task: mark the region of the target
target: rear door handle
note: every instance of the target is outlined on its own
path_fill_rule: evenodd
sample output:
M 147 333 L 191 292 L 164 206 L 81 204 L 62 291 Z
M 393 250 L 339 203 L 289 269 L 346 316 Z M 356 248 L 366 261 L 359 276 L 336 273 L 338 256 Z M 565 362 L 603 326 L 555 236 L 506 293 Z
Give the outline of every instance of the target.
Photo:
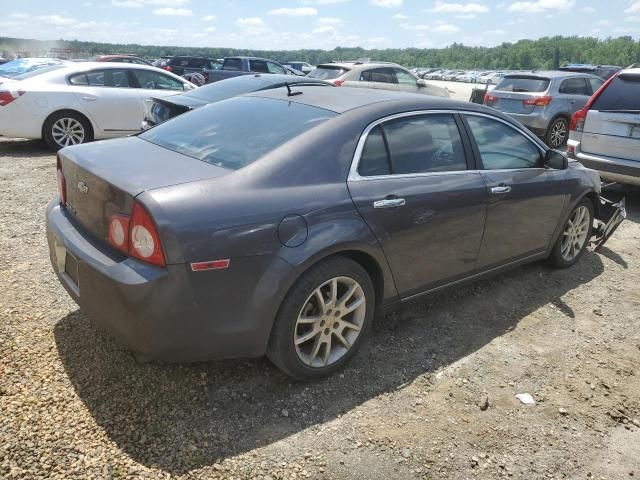
M 499 186 L 491 187 L 491 193 L 497 195 L 501 194 L 505 194 L 511 192 L 511 187 L 509 186 L 504 186 L 503 185 Z
M 404 198 L 396 198 L 394 199 L 386 199 L 374 201 L 373 205 L 375 209 L 389 208 L 393 208 L 403 206 L 407 203 Z
M 90 101 L 94 101 L 98 98 L 97 97 L 91 96 L 82 96 L 81 99 L 83 100 Z

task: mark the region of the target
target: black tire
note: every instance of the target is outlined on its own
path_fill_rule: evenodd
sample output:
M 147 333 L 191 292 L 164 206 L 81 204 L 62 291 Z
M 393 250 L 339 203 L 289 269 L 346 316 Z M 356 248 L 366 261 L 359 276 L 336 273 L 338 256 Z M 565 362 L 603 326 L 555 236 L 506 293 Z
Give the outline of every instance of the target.
M 80 129 L 73 130 L 76 132 L 81 132 L 82 139 L 75 144 L 85 143 L 92 141 L 94 134 L 90 122 L 82 115 L 76 112 L 68 110 L 61 110 L 50 115 L 43 124 L 43 138 L 47 144 L 52 150 L 57 151 L 68 145 L 58 143 L 54 134 L 54 127 L 56 123 L 62 120 L 67 119 L 75 126 L 81 127 L 81 131 Z M 74 138 L 80 138 L 75 136 L 74 136 Z
M 374 286 L 370 277 L 364 268 L 357 263 L 345 257 L 339 256 L 333 256 L 313 266 L 298 279 L 283 301 L 275 321 L 271 334 L 267 352 L 267 356 L 274 364 L 291 377 L 304 381 L 314 380 L 329 376 L 342 369 L 359 348 L 373 319 L 376 302 Z M 342 356 L 328 366 L 318 367 L 313 367 L 303 362 L 297 352 L 294 341 L 298 317 L 316 289 L 334 277 L 346 277 L 356 281 L 362 289 L 365 300 L 365 315 L 358 336 Z M 335 341 L 332 333 L 330 333 L 331 339 Z
M 558 238 L 553 248 L 549 259 L 552 266 L 561 269 L 567 268 L 578 262 L 583 255 L 586 249 L 589 244 L 592 233 L 594 217 L 594 210 L 593 203 L 587 198 L 580 201 L 572 210 L 568 217 L 565 220 Z M 563 240 L 565 236 L 564 233 L 568 226 L 569 221 L 580 207 L 586 207 L 589 215 L 587 235 L 584 243 L 575 257 L 569 260 L 566 259 L 562 254 Z
M 569 135 L 569 125 L 568 120 L 564 117 L 556 117 L 551 123 L 548 128 L 544 138 L 545 143 L 550 147 L 555 149 L 560 148 L 567 143 Z

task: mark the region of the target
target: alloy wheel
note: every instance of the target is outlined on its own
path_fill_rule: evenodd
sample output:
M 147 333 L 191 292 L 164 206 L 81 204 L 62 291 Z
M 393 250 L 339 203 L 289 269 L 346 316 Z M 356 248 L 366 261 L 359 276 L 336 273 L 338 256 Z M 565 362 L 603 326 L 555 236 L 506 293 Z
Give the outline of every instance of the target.
M 322 368 L 332 365 L 345 355 L 351 348 L 360 334 L 365 320 L 367 304 L 364 290 L 358 282 L 351 278 L 342 276 L 332 278 L 315 289 L 305 302 L 298 316 L 294 331 L 294 342 L 297 356 L 305 365 L 315 368 Z
M 555 148 L 563 145 L 565 140 L 567 136 L 567 126 L 566 121 L 562 120 L 557 120 L 552 126 L 550 136 L 550 140 L 551 146 Z
M 85 136 L 85 129 L 81 122 L 73 118 L 65 117 L 57 120 L 52 126 L 52 136 L 54 140 L 60 147 L 64 147 L 83 143 Z
M 560 251 L 563 258 L 566 262 L 570 262 L 576 258 L 586 243 L 590 228 L 591 217 L 588 208 L 584 206 L 579 206 L 573 213 L 567 222 L 563 234 Z

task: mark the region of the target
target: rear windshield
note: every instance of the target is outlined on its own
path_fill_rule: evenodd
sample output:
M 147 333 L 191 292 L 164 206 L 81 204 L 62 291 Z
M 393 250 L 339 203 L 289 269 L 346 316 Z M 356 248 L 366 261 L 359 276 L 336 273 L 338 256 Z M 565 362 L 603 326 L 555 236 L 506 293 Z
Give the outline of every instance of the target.
M 261 157 L 304 132 L 335 116 L 334 112 L 301 104 L 279 100 L 255 97 L 238 97 L 216 103 L 179 116 L 143 133 L 138 137 L 150 142 L 174 151 L 226 169 L 237 170 L 257 160 Z
M 495 88 L 496 91 L 523 92 L 543 92 L 548 89 L 550 81 L 548 78 L 532 77 L 519 77 L 509 76 L 502 79 Z
M 271 83 L 262 77 L 256 78 L 252 76 L 240 76 L 242 77 L 231 78 L 224 81 L 217 82 L 200 87 L 180 96 L 185 96 L 206 101 L 211 103 L 258 90 Z
M 612 111 L 625 110 L 640 111 L 640 75 L 626 75 L 622 74 L 614 79 L 597 98 L 592 106 L 592 109 L 602 111 L 610 110 Z
M 40 75 L 45 73 L 64 68 L 67 67 L 64 65 L 50 65 L 52 66 L 43 67 L 39 69 L 18 75 L 12 77 L 13 80 L 23 80 Z
M 319 66 L 310 72 L 307 76 L 313 78 L 324 80 L 332 80 L 337 78 L 341 76 L 349 70 L 341 67 L 325 66 Z

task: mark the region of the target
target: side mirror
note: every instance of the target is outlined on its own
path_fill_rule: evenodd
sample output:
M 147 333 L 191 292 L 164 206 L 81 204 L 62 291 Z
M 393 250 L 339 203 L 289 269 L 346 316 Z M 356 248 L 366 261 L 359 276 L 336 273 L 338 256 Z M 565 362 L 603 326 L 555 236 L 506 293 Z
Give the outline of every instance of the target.
M 417 86 L 420 87 L 424 87 L 428 86 L 427 82 L 423 79 L 418 79 L 416 82 Z
M 557 150 L 551 149 L 546 151 L 544 162 L 545 167 L 559 170 L 563 170 L 568 168 L 568 160 L 565 154 Z

